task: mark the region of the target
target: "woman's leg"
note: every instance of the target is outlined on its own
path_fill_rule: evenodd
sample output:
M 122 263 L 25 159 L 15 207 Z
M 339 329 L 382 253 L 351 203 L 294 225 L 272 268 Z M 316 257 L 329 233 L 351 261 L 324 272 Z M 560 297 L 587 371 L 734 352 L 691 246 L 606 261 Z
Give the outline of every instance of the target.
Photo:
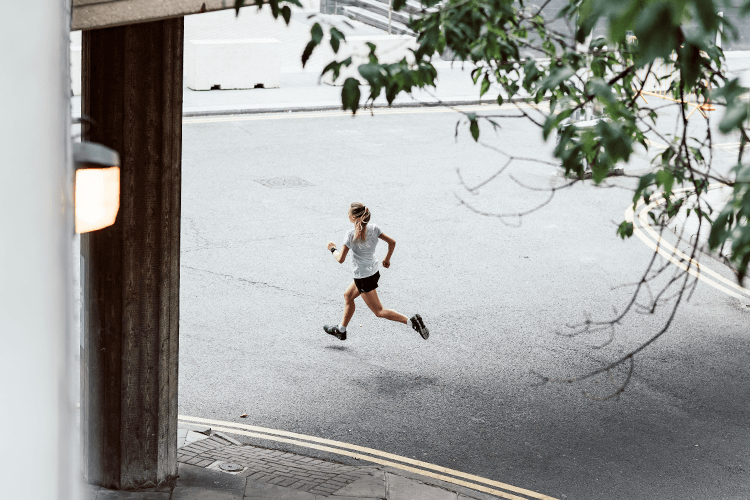
M 344 313 L 341 325 L 347 327 L 354 313 L 355 309 L 355 305 L 354 300 L 361 294 L 353 281 L 349 286 L 345 292 L 344 296 L 345 302 Z
M 387 319 L 405 324 L 408 324 L 408 318 L 405 316 L 391 309 L 384 309 L 381 303 L 376 290 L 360 294 L 367 305 L 377 317 Z

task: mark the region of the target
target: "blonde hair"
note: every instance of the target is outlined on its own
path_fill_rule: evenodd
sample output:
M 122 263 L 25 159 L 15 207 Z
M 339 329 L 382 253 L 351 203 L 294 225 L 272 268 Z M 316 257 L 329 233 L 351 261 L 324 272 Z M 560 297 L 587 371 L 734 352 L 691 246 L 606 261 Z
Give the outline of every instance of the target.
M 351 204 L 350 212 L 355 220 L 355 239 L 361 239 L 362 241 L 366 241 L 366 229 L 370 219 L 370 211 L 364 204 L 355 202 Z

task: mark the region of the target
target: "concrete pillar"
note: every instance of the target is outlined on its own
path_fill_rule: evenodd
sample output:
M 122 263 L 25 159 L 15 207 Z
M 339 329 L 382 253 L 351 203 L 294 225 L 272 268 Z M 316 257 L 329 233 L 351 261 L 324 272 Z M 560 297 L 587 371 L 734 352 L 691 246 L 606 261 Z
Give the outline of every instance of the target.
M 81 284 L 83 292 L 81 317 L 84 345 L 81 358 L 82 406 L 82 448 L 84 476 L 89 483 L 116 489 L 130 489 L 168 484 L 176 477 L 177 401 L 179 293 L 183 18 L 165 20 L 83 32 L 82 48 L 82 115 L 89 120 L 83 131 L 84 140 L 101 143 L 118 151 L 121 159 L 121 206 L 114 226 L 81 236 Z

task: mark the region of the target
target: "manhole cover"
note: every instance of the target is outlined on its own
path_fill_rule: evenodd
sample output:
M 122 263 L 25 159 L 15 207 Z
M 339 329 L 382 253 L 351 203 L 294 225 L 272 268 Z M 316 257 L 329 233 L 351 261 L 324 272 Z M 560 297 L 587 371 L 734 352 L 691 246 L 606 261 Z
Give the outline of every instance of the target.
M 241 471 L 245 468 L 244 467 L 238 464 L 234 463 L 223 463 L 219 465 L 220 469 L 221 469 L 228 472 L 236 472 Z
M 298 187 L 304 187 L 313 186 L 313 184 L 305 180 L 298 177 L 275 177 L 277 178 L 255 180 L 259 183 L 269 188 L 278 189 Z

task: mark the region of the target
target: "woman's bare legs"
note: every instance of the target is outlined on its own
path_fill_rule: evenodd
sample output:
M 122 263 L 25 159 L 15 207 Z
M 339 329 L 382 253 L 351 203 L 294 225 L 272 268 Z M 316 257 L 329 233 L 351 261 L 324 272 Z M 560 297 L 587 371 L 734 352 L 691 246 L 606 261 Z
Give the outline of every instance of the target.
M 384 309 L 381 303 L 376 290 L 372 290 L 361 294 L 362 298 L 374 314 L 378 317 L 387 319 L 405 324 L 408 324 L 408 318 L 405 316 L 391 309 Z M 353 312 L 353 304 L 352 306 L 352 314 Z
M 354 313 L 355 309 L 354 299 L 361 295 L 354 282 L 353 281 L 346 290 L 344 296 L 345 302 L 344 313 L 341 325 L 347 327 Z

